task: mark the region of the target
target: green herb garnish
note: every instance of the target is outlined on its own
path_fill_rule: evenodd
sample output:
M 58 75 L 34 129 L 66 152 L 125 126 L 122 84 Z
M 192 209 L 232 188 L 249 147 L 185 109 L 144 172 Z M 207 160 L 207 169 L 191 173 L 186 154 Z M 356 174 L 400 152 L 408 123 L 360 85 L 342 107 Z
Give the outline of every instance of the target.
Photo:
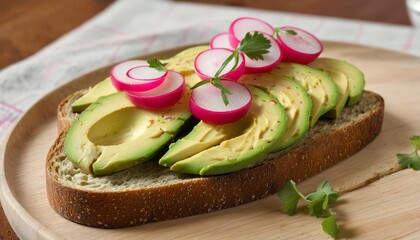
M 330 210 L 329 206 L 334 203 L 335 203 L 338 197 L 338 193 L 334 190 L 332 186 L 328 181 L 324 181 L 317 186 L 316 192 L 311 193 L 305 196 L 297 190 L 295 182 L 289 180 L 285 185 L 283 189 L 279 191 L 278 195 L 280 199 L 281 203 L 281 210 L 291 216 L 295 214 L 298 202 L 300 199 L 304 200 L 307 204 L 309 214 L 318 218 L 322 217 L 326 218 L 322 223 L 323 231 L 335 239 L 338 236 L 339 230 L 338 226 L 336 222 L 336 214 Z
M 157 70 L 158 71 L 164 71 L 168 70 L 166 68 L 167 63 L 163 63 L 158 59 L 155 57 L 153 57 L 148 60 L 147 59 L 147 64 L 148 63 L 150 68 L 153 68 Z
M 413 152 L 408 154 L 402 153 L 397 153 L 398 161 L 399 165 L 403 168 L 411 168 L 415 170 L 420 170 L 420 156 L 418 155 L 418 151 L 420 148 L 420 136 L 414 136 L 410 138 L 410 142 L 413 146 L 414 147 L 414 151 Z
M 324 220 L 323 221 L 322 223 L 323 231 L 329 235 L 334 238 L 338 238 L 337 237 L 339 233 L 339 229 L 338 226 L 336 222 L 336 213 L 332 212 L 331 211 L 331 215 Z
M 243 53 L 251 59 L 254 60 L 263 60 L 263 55 L 269 53 L 268 49 L 272 46 L 270 40 L 265 37 L 262 33 L 256 32 L 252 34 L 248 32 L 242 40 L 235 51 L 238 51 Z
M 230 71 L 234 70 L 238 66 L 239 62 L 239 53 L 243 53 L 251 59 L 254 60 L 263 60 L 263 55 L 269 53 L 268 49 L 272 46 L 270 40 L 266 38 L 263 34 L 258 32 L 252 33 L 247 33 L 241 41 L 238 46 L 228 58 L 223 62 L 218 70 L 213 77 L 207 80 L 201 81 L 192 87 L 191 88 L 192 90 L 208 83 L 210 83 L 215 87 L 220 89 L 224 104 L 226 105 L 230 104 L 227 95 L 232 93 L 220 83 L 222 79 L 220 75 L 229 63 L 233 60 L 235 61 Z
M 335 203 L 338 197 L 338 193 L 334 191 L 332 185 L 327 181 L 323 181 L 322 183 L 317 186 L 317 191 L 306 196 L 306 199 L 308 203 L 308 208 L 310 215 L 317 217 L 323 217 L 330 216 L 331 214 L 329 208 L 329 204 L 331 204 Z
M 294 36 L 298 34 L 296 31 L 289 29 L 284 30 L 278 27 L 276 27 L 274 33 L 273 32 L 273 37 L 278 38 L 278 35 L 279 37 L 280 33 L 284 33 L 289 35 Z

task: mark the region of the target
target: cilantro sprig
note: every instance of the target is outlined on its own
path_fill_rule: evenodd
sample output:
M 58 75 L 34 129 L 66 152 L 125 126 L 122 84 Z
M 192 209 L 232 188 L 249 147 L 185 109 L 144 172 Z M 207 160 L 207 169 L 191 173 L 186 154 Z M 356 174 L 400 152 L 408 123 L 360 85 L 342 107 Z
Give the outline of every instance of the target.
M 274 38 L 278 38 L 281 33 L 287 34 L 292 36 L 296 36 L 298 33 L 296 31 L 289 29 L 284 30 L 278 27 L 276 27 L 274 31 L 273 36 Z
M 398 162 L 401 167 L 404 168 L 411 168 L 415 170 L 420 170 L 420 157 L 418 154 L 418 152 L 420 148 L 420 136 L 414 136 L 410 138 L 410 142 L 413 146 L 414 147 L 414 151 L 413 152 L 408 154 L 404 153 L 397 153 Z
M 190 89 L 194 89 L 209 83 L 221 90 L 221 94 L 224 104 L 228 106 L 229 102 L 227 95 L 232 93 L 228 89 L 223 86 L 220 82 L 222 79 L 221 74 L 223 71 L 232 60 L 234 60 L 234 63 L 230 71 L 234 70 L 238 66 L 239 62 L 239 53 L 243 53 L 251 59 L 254 60 L 262 60 L 265 58 L 262 56 L 270 52 L 268 50 L 271 46 L 270 40 L 266 38 L 263 34 L 258 32 L 251 33 L 247 32 L 245 36 L 241 41 L 238 46 L 233 52 L 232 54 L 227 57 L 213 77 L 209 79 L 201 81 L 192 87 Z
M 307 204 L 309 214 L 318 218 L 322 217 L 325 218 L 322 223 L 323 231 L 335 239 L 338 236 L 339 230 L 338 226 L 336 222 L 336 213 L 332 212 L 329 206 L 334 203 L 335 203 L 338 198 L 338 193 L 334 190 L 332 186 L 328 181 L 324 181 L 317 186 L 316 192 L 311 193 L 306 196 L 299 192 L 294 181 L 289 180 L 278 194 L 281 202 L 281 210 L 291 216 L 295 214 L 297 206 L 299 200 L 304 200 Z
M 148 63 L 150 68 L 153 68 L 157 70 L 158 71 L 164 71 L 168 70 L 166 68 L 167 63 L 162 63 L 158 58 L 154 57 L 150 58 L 147 62 Z

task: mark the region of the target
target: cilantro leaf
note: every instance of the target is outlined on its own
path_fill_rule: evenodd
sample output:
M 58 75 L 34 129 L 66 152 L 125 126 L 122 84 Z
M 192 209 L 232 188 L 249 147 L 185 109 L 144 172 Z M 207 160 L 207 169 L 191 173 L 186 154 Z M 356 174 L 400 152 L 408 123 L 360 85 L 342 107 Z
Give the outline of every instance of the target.
M 335 238 L 338 236 L 339 230 L 338 226 L 336 222 L 336 214 L 330 210 L 329 205 L 335 203 L 338 197 L 338 193 L 334 190 L 332 186 L 328 181 L 324 181 L 317 186 L 316 192 L 310 193 L 305 197 L 297 190 L 296 185 L 291 179 L 285 185 L 283 189 L 279 191 L 278 195 L 281 201 L 281 210 L 289 215 L 293 215 L 296 213 L 296 209 L 299 199 L 303 199 L 307 202 L 310 215 L 317 217 L 327 217 L 322 223 L 322 225 L 324 232 Z
M 262 33 L 256 32 L 252 34 L 248 32 L 245 36 L 241 41 L 238 47 L 238 50 L 243 53 L 251 59 L 254 60 L 264 60 L 263 55 L 269 53 L 268 49 L 272 46 L 270 40 L 265 37 Z
M 401 167 L 404 168 L 411 168 L 415 170 L 420 170 L 420 156 L 418 155 L 418 151 L 420 148 L 420 136 L 413 136 L 409 139 L 410 143 L 414 146 L 414 150 L 413 152 L 409 154 L 401 153 L 397 153 L 398 162 Z
M 414 136 L 410 138 L 410 143 L 417 149 L 419 149 L 420 147 L 420 136 Z
M 148 60 L 147 59 L 147 63 L 148 63 L 150 68 L 153 68 L 159 71 L 166 71 L 166 67 L 167 63 L 162 63 L 160 60 L 155 57 L 152 58 Z
M 338 193 L 334 191 L 334 190 L 331 184 L 327 181 L 323 181 L 322 183 L 317 186 L 317 191 L 308 195 L 306 199 L 308 203 L 308 208 L 309 214 L 318 217 L 330 216 L 330 214 L 329 205 L 335 203 L 338 197 Z
M 296 212 L 297 202 L 298 204 L 299 199 L 305 199 L 305 197 L 297 190 L 295 181 L 290 180 L 285 183 L 285 184 L 284 188 L 278 192 L 278 195 L 280 199 L 281 203 L 281 210 L 286 213 L 290 216 L 294 215 Z
M 276 27 L 274 33 L 273 32 L 273 37 L 278 38 L 280 34 L 280 33 L 284 33 L 292 36 L 296 36 L 298 33 L 296 31 L 289 29 L 284 30 L 278 27 Z
M 410 154 L 406 154 L 398 153 L 397 156 L 398 158 L 398 162 L 402 168 L 411 168 L 415 170 L 420 170 L 420 158 L 417 152 L 417 150 L 414 151 L 414 152 Z
M 331 215 L 324 220 L 323 221 L 322 223 L 323 231 L 329 235 L 334 238 L 338 238 L 337 237 L 339 233 L 339 229 L 338 226 L 336 222 L 336 214 L 332 212 L 331 211 Z

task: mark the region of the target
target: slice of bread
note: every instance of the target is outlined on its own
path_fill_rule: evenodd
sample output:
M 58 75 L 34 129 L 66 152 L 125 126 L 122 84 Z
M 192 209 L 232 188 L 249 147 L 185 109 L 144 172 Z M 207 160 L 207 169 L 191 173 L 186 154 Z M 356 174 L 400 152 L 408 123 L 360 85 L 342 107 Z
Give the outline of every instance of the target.
M 322 119 L 314 126 L 298 144 L 279 152 L 269 154 L 261 165 L 233 173 L 217 176 L 203 177 L 176 173 L 151 161 L 111 175 L 99 177 L 83 173 L 66 158 L 63 149 L 64 139 L 69 126 L 76 116 L 71 111 L 71 103 L 84 92 L 80 91 L 66 98 L 59 106 L 58 125 L 61 133 L 47 155 L 46 171 L 47 193 L 50 204 L 54 210 L 67 219 L 85 225 L 104 228 L 117 228 L 183 217 L 220 210 L 266 197 L 276 193 L 289 178 L 299 183 L 359 151 L 375 138 L 381 130 L 384 111 L 384 101 L 378 94 L 366 91 L 360 103 L 354 106 L 345 108 L 340 118 L 334 120 Z

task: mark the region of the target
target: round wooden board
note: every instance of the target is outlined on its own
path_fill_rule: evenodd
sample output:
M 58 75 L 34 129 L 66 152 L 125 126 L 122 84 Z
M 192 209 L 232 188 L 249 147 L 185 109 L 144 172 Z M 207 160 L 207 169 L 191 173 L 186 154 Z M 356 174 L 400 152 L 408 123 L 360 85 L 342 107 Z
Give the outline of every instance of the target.
M 1 161 L 0 168 L 1 202 L 13 228 L 22 239 L 136 239 L 199 238 L 222 239 L 232 238 L 285 239 L 329 239 L 320 226 L 322 220 L 310 217 L 301 210 L 295 217 L 290 217 L 280 212 L 278 198 L 274 196 L 237 207 L 203 215 L 115 230 L 96 229 L 76 224 L 61 217 L 50 208 L 46 197 L 44 168 L 46 155 L 57 134 L 56 125 L 56 107 L 60 100 L 76 90 L 90 86 L 106 77 L 109 71 L 109 66 L 82 76 L 50 93 L 37 103 L 19 120 L 0 150 Z M 420 93 L 420 59 L 399 53 L 367 47 L 340 43 L 326 42 L 324 56 L 344 59 L 358 66 L 366 73 L 366 89 L 379 93 L 384 97 L 386 105 L 384 124 L 382 132 L 373 142 L 360 152 L 335 166 L 300 184 L 299 188 L 306 192 L 312 191 L 321 180 L 328 179 L 335 185 L 345 184 L 348 179 L 354 179 L 368 171 L 375 172 L 380 167 L 395 164 L 397 152 L 412 152 L 408 139 L 411 135 L 420 134 Z M 337 214 L 342 238 L 385 239 L 420 238 L 420 188 L 417 184 L 420 180 L 420 172 L 409 170 L 403 170 L 381 179 L 364 187 L 341 196 L 333 209 Z M 182 48 L 178 48 L 153 54 L 153 56 L 164 58 L 172 55 Z

